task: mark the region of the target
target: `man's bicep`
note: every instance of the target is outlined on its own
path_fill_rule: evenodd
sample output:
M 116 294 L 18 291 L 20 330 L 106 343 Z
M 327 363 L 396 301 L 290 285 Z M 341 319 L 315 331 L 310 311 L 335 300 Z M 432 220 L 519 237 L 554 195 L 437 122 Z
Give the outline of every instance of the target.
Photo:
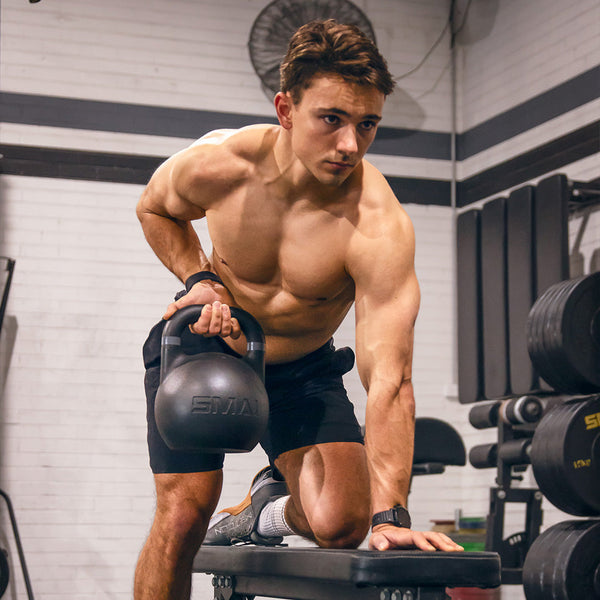
M 189 159 L 183 151 L 171 157 L 157 168 L 145 189 L 138 204 L 138 214 L 152 214 L 179 220 L 191 220 L 203 217 L 205 213 L 204 209 L 197 201 L 193 201 L 194 189 L 193 179 L 195 175 L 190 164 Z
M 357 363 L 361 378 L 367 389 L 374 378 L 388 377 L 399 385 L 404 378 L 410 377 L 414 326 L 419 307 L 420 293 L 414 265 L 415 247 L 414 231 L 408 215 L 400 208 L 392 213 L 381 228 L 382 236 L 360 238 L 355 246 L 350 269 L 355 285 L 355 292 Z
M 384 380 L 397 387 L 406 379 L 411 377 L 412 356 L 415 324 L 419 307 L 419 286 L 413 269 L 402 281 L 396 282 L 392 289 L 387 289 L 387 298 L 381 289 L 372 292 L 366 290 L 356 297 L 356 339 L 357 365 L 361 379 L 367 390 L 374 380 Z M 389 286 L 382 284 L 384 289 Z

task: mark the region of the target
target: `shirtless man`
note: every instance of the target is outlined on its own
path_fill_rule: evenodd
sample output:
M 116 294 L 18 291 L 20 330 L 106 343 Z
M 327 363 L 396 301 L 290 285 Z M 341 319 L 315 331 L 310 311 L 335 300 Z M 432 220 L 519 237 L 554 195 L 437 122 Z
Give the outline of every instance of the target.
M 271 403 L 270 427 L 262 442 L 273 467 L 260 472 L 247 499 L 239 506 L 215 516 L 206 542 L 224 544 L 243 539 L 259 543 L 277 543 L 285 533 L 295 532 L 327 548 L 355 548 L 363 541 L 375 517 L 369 544 L 373 550 L 414 547 L 426 550 L 461 550 L 444 534 L 412 531 L 406 507 L 413 453 L 414 405 L 411 370 L 414 325 L 419 305 L 419 289 L 414 269 L 414 237 L 411 222 L 380 172 L 363 158 L 375 136 L 385 99 L 394 86 L 385 62 L 373 44 L 355 28 L 329 22 L 307 24 L 294 35 L 282 65 L 282 86 L 274 102 L 280 126 L 258 125 L 236 131 L 214 132 L 167 160 L 154 174 L 136 209 L 147 240 L 164 265 L 186 284 L 187 293 L 168 307 L 165 318 L 189 304 L 207 304 L 186 341 L 189 353 L 217 346 L 220 350 L 245 352 L 238 322 L 231 318 L 229 306 L 241 307 L 259 320 L 266 337 L 267 385 Z M 170 452 L 159 438 L 153 419 L 153 399 L 158 381 L 159 344 L 163 322 L 156 325 L 145 346 L 150 456 L 158 494 L 155 520 L 138 562 L 135 583 L 135 600 L 186 599 L 190 596 L 192 563 L 218 501 L 222 483 L 223 456 Z M 356 352 L 358 371 L 368 395 L 364 444 L 340 375 L 353 366 L 347 352 L 334 351 L 331 338 L 354 302 L 356 315 Z M 206 217 L 213 246 L 212 258 L 206 257 L 190 222 Z

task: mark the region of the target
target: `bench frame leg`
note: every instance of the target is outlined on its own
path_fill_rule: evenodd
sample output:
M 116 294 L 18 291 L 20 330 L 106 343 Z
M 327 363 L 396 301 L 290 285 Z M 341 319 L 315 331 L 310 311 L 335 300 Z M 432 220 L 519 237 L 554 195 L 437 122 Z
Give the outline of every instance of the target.
M 447 600 L 446 587 L 407 587 L 385 586 L 359 586 L 352 584 L 344 584 L 295 578 L 285 578 L 273 576 L 255 577 L 224 575 L 214 574 L 212 581 L 214 592 L 214 600 L 254 600 L 255 596 L 262 596 L 276 598 L 287 598 L 293 600 L 338 600 L 342 598 L 346 600 Z

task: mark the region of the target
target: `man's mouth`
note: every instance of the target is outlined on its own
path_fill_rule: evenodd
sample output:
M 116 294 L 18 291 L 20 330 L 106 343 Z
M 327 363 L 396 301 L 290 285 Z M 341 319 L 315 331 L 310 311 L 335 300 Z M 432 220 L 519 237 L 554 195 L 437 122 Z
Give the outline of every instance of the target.
M 354 165 L 352 163 L 344 162 L 332 161 L 328 161 L 328 165 L 329 164 L 335 168 L 339 169 L 343 169 L 352 168 Z

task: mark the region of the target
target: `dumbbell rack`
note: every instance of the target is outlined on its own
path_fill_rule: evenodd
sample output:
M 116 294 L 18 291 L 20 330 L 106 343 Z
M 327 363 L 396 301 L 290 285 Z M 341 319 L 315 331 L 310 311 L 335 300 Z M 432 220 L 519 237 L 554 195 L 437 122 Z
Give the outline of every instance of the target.
M 502 555 L 502 583 L 522 583 L 528 600 L 600 600 L 600 247 L 595 250 L 586 276 L 580 247 L 591 213 L 600 210 L 600 178 L 590 182 L 571 181 L 565 174 L 555 173 L 536 182 L 512 190 L 508 195 L 486 200 L 482 206 L 461 212 L 457 218 L 457 314 L 459 402 L 476 404 L 472 411 L 479 413 L 480 429 L 497 427 L 497 442 L 473 447 L 468 458 L 476 468 L 496 468 L 496 486 L 491 489 L 486 548 Z M 530 424 L 509 419 L 486 420 L 484 404 L 495 409 L 524 395 L 535 395 L 544 404 L 544 414 Z M 507 503 L 523 503 L 527 511 L 525 531 L 503 539 L 504 517 Z M 543 496 L 562 512 L 589 520 L 568 520 L 540 531 Z M 538 489 L 520 489 L 512 484 L 531 463 Z M 574 245 L 570 251 L 569 220 L 581 218 Z
M 523 480 L 521 473 L 527 468 L 529 450 L 536 423 L 542 413 L 542 402 L 537 398 L 531 397 L 528 406 L 533 407 L 529 414 L 515 414 L 514 410 L 504 410 L 504 419 L 499 416 L 500 410 L 508 405 L 519 406 L 519 399 L 491 403 L 476 407 L 472 412 L 479 411 L 479 423 L 476 418 L 470 421 L 479 429 L 497 427 L 497 442 L 472 448 L 469 457 L 471 464 L 477 468 L 497 468 L 496 485 L 490 489 L 490 501 L 486 533 L 486 550 L 497 552 L 501 556 L 502 566 L 501 576 L 503 584 L 522 584 L 522 568 L 525 557 L 530 546 L 539 534 L 543 518 L 542 503 L 543 495 L 538 488 L 513 488 L 513 482 Z M 525 504 L 525 531 L 504 538 L 506 504 Z M 508 422 L 512 414 L 514 423 Z M 486 412 L 485 417 L 481 418 L 482 412 Z M 521 422 L 527 419 L 534 422 Z
M 503 456 L 502 449 L 516 440 L 531 439 L 521 437 L 523 430 L 516 430 L 516 427 L 500 422 L 498 426 L 497 486 L 490 488 L 490 506 L 487 520 L 486 543 L 486 549 L 497 552 L 501 555 L 502 567 L 501 575 L 503 584 L 522 584 L 522 568 L 526 553 L 530 545 L 539 534 L 543 519 L 542 504 L 543 494 L 536 488 L 512 488 L 513 481 L 522 480 L 522 476 L 516 474 L 523 471 L 524 467 L 520 465 L 509 464 Z M 526 508 L 525 525 L 525 531 L 504 539 L 504 528 L 506 505 L 510 503 L 524 504 Z M 532 427 L 527 427 L 533 435 Z
M 490 489 L 490 506 L 487 521 L 486 550 L 498 552 L 501 558 L 501 578 L 503 584 L 523 584 L 527 600 L 595 600 L 600 598 L 600 516 L 598 497 L 599 485 L 594 475 L 598 458 L 600 421 L 600 395 L 562 395 L 556 394 L 529 396 L 480 405 L 472 409 L 469 419 L 479 429 L 497 427 L 497 443 L 474 446 L 468 459 L 475 468 L 497 468 L 496 486 Z M 508 503 L 520 503 L 526 506 L 525 531 L 503 538 L 505 510 Z M 544 497 L 561 510 L 572 515 L 589 519 L 567 520 L 552 526 L 540 533 L 542 522 L 542 501 Z M 513 488 L 513 483 L 521 478 L 530 463 L 539 488 Z M 542 409 L 535 411 L 536 404 Z

